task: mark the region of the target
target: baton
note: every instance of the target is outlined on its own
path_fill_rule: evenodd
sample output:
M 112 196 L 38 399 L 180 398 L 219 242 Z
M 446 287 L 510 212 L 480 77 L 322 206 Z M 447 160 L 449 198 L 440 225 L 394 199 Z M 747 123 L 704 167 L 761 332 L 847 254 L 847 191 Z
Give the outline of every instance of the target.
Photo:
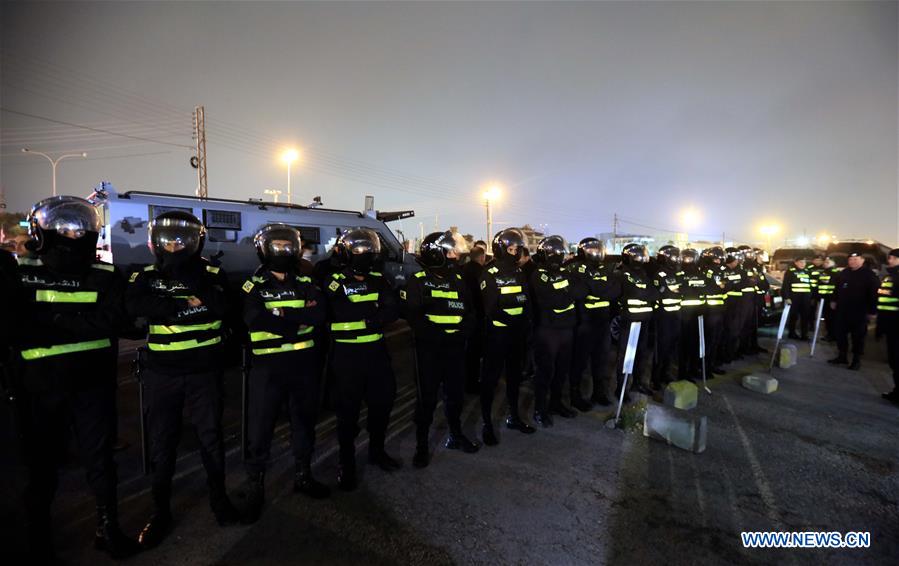
M 712 392 L 707 385 L 705 351 L 704 320 L 704 315 L 699 315 L 698 318 L 699 344 L 699 354 L 702 370 L 703 388 L 710 396 Z
M 809 357 L 814 357 L 816 346 L 816 344 L 818 337 L 825 299 L 822 297 L 819 301 L 816 311 L 816 319 L 812 342 Z
M 772 373 L 775 361 L 786 325 L 791 307 L 791 305 L 785 303 L 784 308 L 779 325 L 775 345 L 769 365 L 769 374 Z
M 631 322 L 624 360 L 622 366 L 622 372 L 624 376 L 615 417 L 612 421 L 607 421 L 606 426 L 609 428 L 616 428 L 619 421 L 622 408 L 628 380 L 633 372 L 636 352 L 641 328 L 641 321 Z
M 250 357 L 249 346 L 245 345 L 242 352 L 242 375 L 241 392 L 242 400 L 241 423 L 241 454 L 244 461 L 248 460 L 249 452 L 248 426 L 249 414 L 248 416 L 249 408 L 248 384 L 250 364 Z
M 142 472 L 145 477 L 150 474 L 150 461 L 148 431 L 148 417 L 144 397 L 144 383 L 142 379 L 143 359 L 145 352 L 145 346 L 137 347 L 132 370 L 138 385 L 139 409 L 140 413 L 139 426 Z

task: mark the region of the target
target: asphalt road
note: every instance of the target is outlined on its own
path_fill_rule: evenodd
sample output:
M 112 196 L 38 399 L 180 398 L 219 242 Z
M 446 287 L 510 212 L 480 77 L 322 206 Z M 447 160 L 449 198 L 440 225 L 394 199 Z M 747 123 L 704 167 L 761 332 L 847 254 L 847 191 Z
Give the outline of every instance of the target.
M 638 430 L 608 430 L 602 425 L 608 413 L 595 411 L 527 436 L 502 429 L 501 444 L 470 455 L 441 448 L 447 430 L 441 416 L 432 437 L 434 455 L 431 466 L 421 471 L 410 466 L 415 443 L 411 420 L 415 400 L 409 333 L 400 332 L 389 339 L 400 386 L 387 447 L 406 462 L 403 470 L 390 474 L 363 464 L 360 490 L 352 493 L 335 492 L 329 500 L 313 501 L 291 493 L 292 461 L 283 424 L 266 484 L 269 503 L 261 520 L 253 526 L 218 528 L 208 508 L 204 477 L 192 436 L 185 434 L 175 487 L 176 532 L 159 547 L 130 561 L 134 564 L 526 564 L 736 564 L 897 564 L 899 556 L 899 408 L 879 398 L 889 379 L 881 344 L 870 341 L 869 355 L 861 373 L 827 365 L 834 349 L 822 344 L 815 358 L 808 358 L 808 345 L 800 345 L 800 364 L 788 370 L 775 370 L 781 388 L 770 396 L 742 389 L 739 377 L 766 364 L 764 356 L 738 363 L 727 375 L 711 381 L 712 395 L 702 394 L 696 411 L 709 419 L 708 449 L 696 455 L 644 437 Z M 62 558 L 73 564 L 106 564 L 106 558 L 89 547 L 94 517 L 81 472 L 73 466 L 64 472 L 54 513 L 56 545 Z M 122 524 L 127 532 L 136 533 L 151 510 L 147 479 L 140 475 L 136 432 L 134 384 L 124 366 L 121 384 L 122 439 L 129 446 L 120 452 Z M 870 549 L 810 550 L 755 550 L 742 548 L 740 531 L 870 531 Z M 242 477 L 239 452 L 239 375 L 229 372 L 226 422 L 230 487 L 239 506 Z M 326 412 L 321 418 L 315 471 L 320 479 L 334 486 L 336 443 L 333 417 Z M 469 397 L 462 418 L 467 433 L 480 431 L 477 398 Z

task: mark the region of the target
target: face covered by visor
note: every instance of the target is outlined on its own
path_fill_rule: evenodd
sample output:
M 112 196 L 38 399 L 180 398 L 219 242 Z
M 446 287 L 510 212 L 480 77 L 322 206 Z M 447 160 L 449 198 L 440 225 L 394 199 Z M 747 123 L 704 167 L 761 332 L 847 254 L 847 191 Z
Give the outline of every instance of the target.
M 357 228 L 349 231 L 341 237 L 342 244 L 349 254 L 350 261 L 350 265 L 355 273 L 361 275 L 369 273 L 372 269 L 381 252 L 380 239 L 375 231 L 367 228 Z
M 301 251 L 301 238 L 298 230 L 292 227 L 284 225 L 268 225 L 259 231 L 254 238 L 254 242 L 261 260 L 270 270 L 280 273 L 292 272 L 298 268 Z
M 176 268 L 184 265 L 201 251 L 206 228 L 195 219 L 164 217 L 159 217 L 150 224 L 148 244 L 152 252 L 161 262 L 163 268 Z
M 77 197 L 61 196 L 43 200 L 36 204 L 29 217 L 31 235 L 38 243 L 37 251 L 42 257 L 42 261 L 51 268 L 64 272 L 77 272 L 87 267 L 96 260 L 96 247 L 101 225 L 100 216 L 95 207 L 85 200 Z

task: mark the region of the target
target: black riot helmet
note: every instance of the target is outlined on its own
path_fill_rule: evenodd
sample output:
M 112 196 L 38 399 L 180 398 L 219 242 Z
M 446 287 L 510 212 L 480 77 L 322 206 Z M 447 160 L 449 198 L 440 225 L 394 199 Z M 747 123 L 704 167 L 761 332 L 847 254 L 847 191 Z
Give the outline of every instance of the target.
M 665 245 L 658 250 L 657 257 L 660 264 L 670 269 L 678 266 L 680 262 L 680 249 L 673 245 Z
M 272 223 L 264 226 L 256 232 L 253 241 L 260 261 L 267 267 L 273 271 L 283 273 L 295 270 L 298 265 L 302 252 L 302 244 L 300 232 L 297 228 L 280 223 Z
M 647 247 L 644 245 L 636 243 L 630 243 L 623 248 L 621 256 L 623 264 L 627 266 L 637 265 L 636 266 L 647 264 L 649 260 L 649 255 Z
M 713 246 L 702 250 L 701 259 L 710 264 L 721 264 L 726 259 L 726 254 L 723 248 L 719 246 Z
M 605 251 L 603 242 L 597 238 L 589 237 L 581 240 L 578 245 L 577 254 L 578 259 L 596 265 L 600 264 L 605 258 Z
M 492 244 L 493 254 L 497 260 L 502 260 L 508 257 L 517 261 L 522 257 L 523 250 L 526 245 L 525 236 L 518 228 L 508 228 L 499 232 L 494 236 Z M 509 251 L 514 245 L 515 249 L 514 253 Z
M 202 251 L 206 235 L 206 228 L 194 215 L 181 211 L 171 211 L 161 214 L 151 221 L 148 228 L 148 247 L 163 267 L 175 267 L 186 264 L 190 259 L 198 257 Z
M 380 239 L 377 233 L 370 228 L 358 227 L 345 231 L 338 240 L 338 247 L 343 249 L 343 253 L 349 258 L 349 264 L 355 273 L 361 275 L 369 273 L 372 269 L 381 251 Z
M 538 264 L 546 266 L 555 267 L 561 266 L 568 251 L 567 243 L 563 237 L 558 235 L 552 235 L 542 238 L 538 244 L 534 259 Z
M 690 266 L 695 266 L 697 263 L 699 258 L 699 254 L 696 249 L 690 248 L 685 248 L 681 253 L 680 257 L 682 263 L 685 267 Z
M 83 270 L 96 260 L 96 247 L 102 222 L 98 211 L 88 200 L 72 196 L 55 196 L 38 202 L 32 208 L 28 216 L 29 236 L 33 239 L 26 246 L 41 255 L 43 260 L 50 268 L 66 272 L 73 272 Z
M 443 232 L 434 232 L 425 237 L 420 246 L 419 253 L 419 262 L 426 268 L 438 270 L 442 268 L 448 267 L 456 262 L 454 258 L 447 257 L 451 253 L 458 254 L 457 245 L 455 239 L 450 231 Z
M 725 250 L 726 257 L 724 263 L 729 264 L 735 261 L 739 264 L 742 258 L 739 250 L 735 247 L 726 247 Z
M 756 254 L 754 250 L 751 246 L 744 244 L 737 247 L 743 261 L 756 261 Z

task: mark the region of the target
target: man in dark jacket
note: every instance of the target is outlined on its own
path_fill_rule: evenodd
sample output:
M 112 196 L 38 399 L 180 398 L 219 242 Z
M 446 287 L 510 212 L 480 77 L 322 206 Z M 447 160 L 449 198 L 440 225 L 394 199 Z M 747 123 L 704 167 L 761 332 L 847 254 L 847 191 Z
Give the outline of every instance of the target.
M 850 253 L 847 259 L 848 267 L 836 276 L 836 287 L 832 303 L 836 316 L 835 322 L 839 355 L 828 362 L 832 364 L 843 364 L 848 363 L 849 338 L 851 334 L 853 357 L 848 369 L 855 370 L 860 369 L 861 357 L 864 351 L 864 341 L 867 330 L 868 319 L 874 320 L 877 312 L 877 294 L 880 282 L 875 273 L 865 265 L 865 259 L 858 253 Z
M 793 265 L 787 271 L 784 276 L 782 288 L 782 295 L 784 300 L 791 308 L 788 321 L 789 339 L 807 340 L 810 323 L 809 318 L 809 313 L 811 306 L 811 279 L 806 268 L 806 259 L 801 257 L 795 259 Z M 797 320 L 800 326 L 800 335 L 796 331 Z
M 645 268 L 649 260 L 648 249 L 642 245 L 633 243 L 626 245 L 622 252 L 622 268 L 615 273 L 616 284 L 622 290 L 619 299 L 621 317 L 617 364 L 618 387 L 615 395 L 620 395 L 624 380 L 624 364 L 632 323 L 641 322 L 635 356 L 632 379 L 628 380 L 625 396 L 632 386 L 638 392 L 651 395 L 650 383 L 647 370 L 649 365 L 652 349 L 648 342 L 649 326 L 658 297 L 658 292 Z
M 479 285 L 486 261 L 486 250 L 476 245 L 469 253 L 469 261 L 462 266 L 461 275 L 471 301 L 475 322 L 465 350 L 465 368 L 466 372 L 465 391 L 471 394 L 478 394 L 481 371 L 481 362 L 483 354 L 483 326 L 484 314 Z

